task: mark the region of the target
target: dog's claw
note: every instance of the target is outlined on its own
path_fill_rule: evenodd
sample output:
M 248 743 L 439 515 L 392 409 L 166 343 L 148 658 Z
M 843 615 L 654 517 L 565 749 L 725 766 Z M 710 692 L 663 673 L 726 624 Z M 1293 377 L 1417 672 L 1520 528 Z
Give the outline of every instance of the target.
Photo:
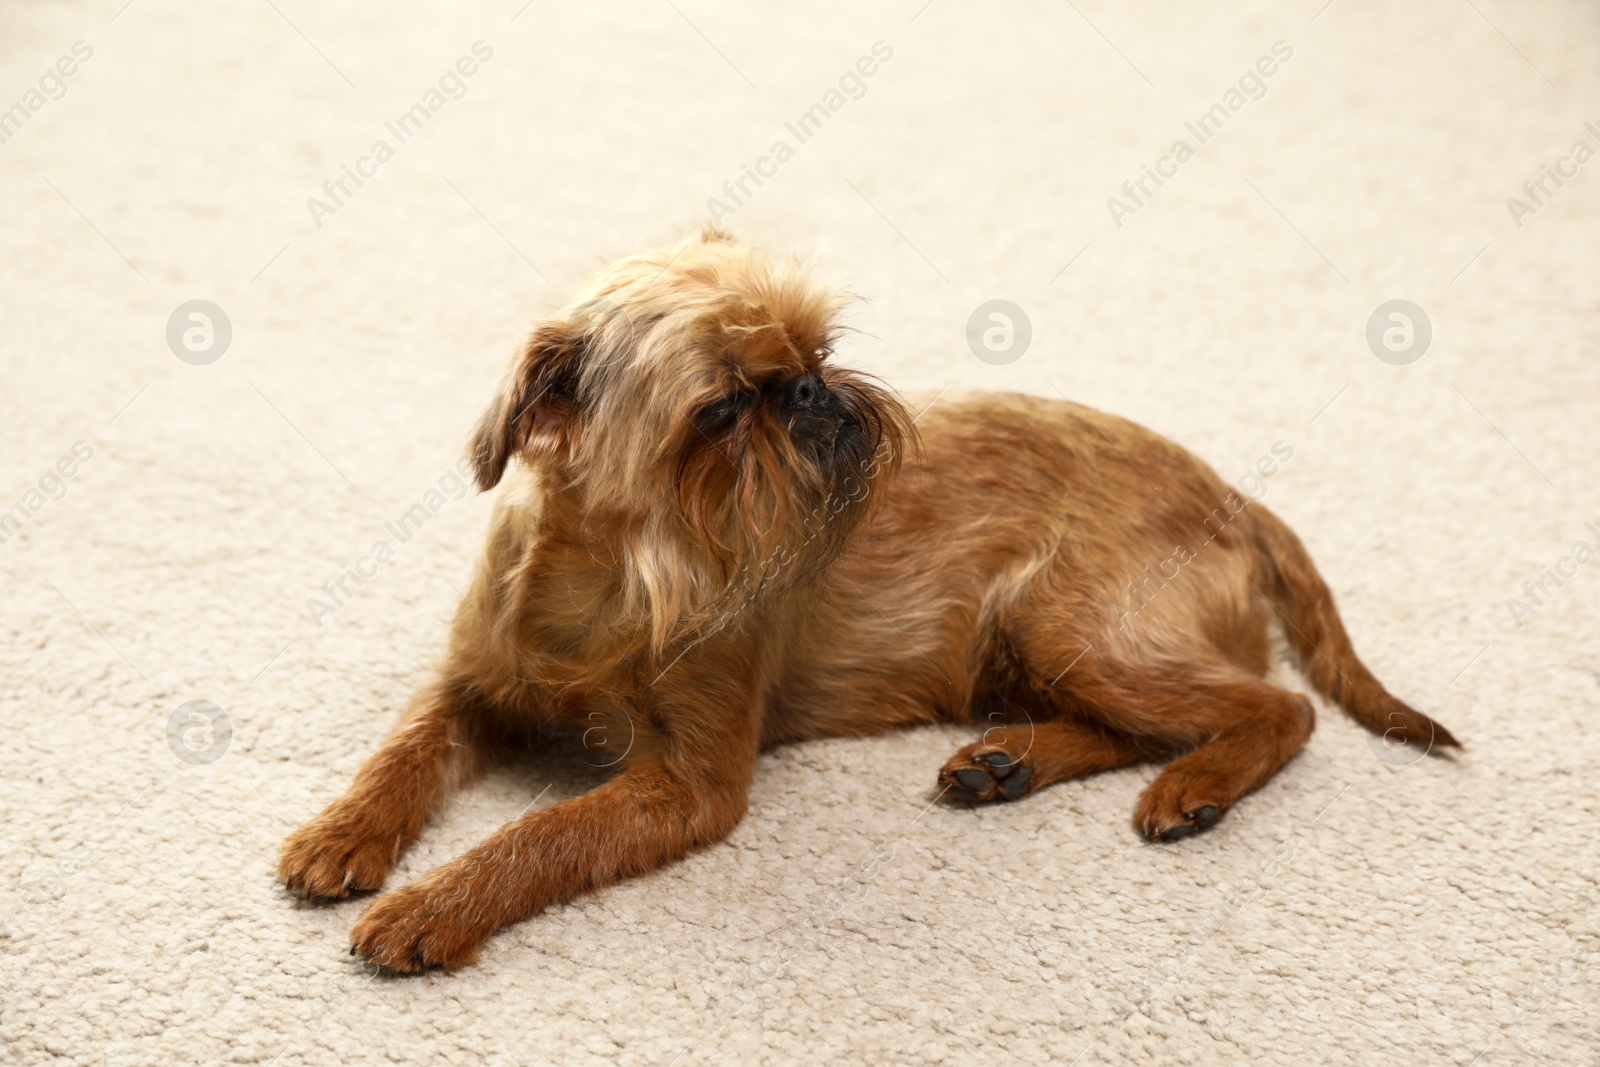
M 1170 816 L 1154 811 L 1144 811 L 1136 820 L 1136 825 L 1147 840 L 1165 842 L 1177 841 L 1211 829 L 1220 821 L 1223 812 L 1219 805 L 1206 803 L 1188 810 L 1179 807 Z M 1182 821 L 1163 829 L 1162 825 L 1176 817 Z
M 372 822 L 359 814 L 349 814 L 336 803 L 330 809 L 293 833 L 285 843 L 278 870 L 287 891 L 312 903 L 319 904 L 348 897 L 352 892 L 378 888 L 386 876 L 397 849 L 395 836 L 375 828 Z
M 448 866 L 437 870 L 426 878 L 381 897 L 368 908 L 350 934 L 358 957 L 387 974 L 416 974 L 435 967 L 454 968 L 474 962 L 482 943 L 493 930 L 493 920 L 461 904 L 473 895 L 471 887 L 460 876 L 460 868 Z

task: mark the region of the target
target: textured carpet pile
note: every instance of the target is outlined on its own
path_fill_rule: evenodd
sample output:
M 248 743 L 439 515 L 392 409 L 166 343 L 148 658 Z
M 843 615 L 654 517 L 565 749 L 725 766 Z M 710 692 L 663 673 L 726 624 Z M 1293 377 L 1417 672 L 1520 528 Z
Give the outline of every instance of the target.
M 654 0 L 625 4 L 17 1 L 0 8 L 0 972 L 0 1062 L 22 1064 L 1252 1063 L 1581 1063 L 1600 1048 L 1600 731 L 1600 430 L 1600 7 L 1578 2 L 1307 0 L 1222 5 L 896 2 L 788 6 Z M 1070 397 L 1132 417 L 1194 448 L 1232 482 L 1277 456 L 1264 499 L 1300 531 L 1336 592 L 1360 653 L 1393 690 L 1436 714 L 1468 747 L 1453 761 L 1391 753 L 1325 704 L 1310 746 L 1210 834 L 1170 846 L 1138 842 L 1129 816 L 1154 767 L 1126 769 L 976 812 L 931 803 L 936 768 L 970 734 L 953 728 L 797 746 L 763 755 L 747 817 L 725 844 L 498 933 L 475 969 L 408 980 L 370 979 L 344 952 L 364 901 L 300 906 L 273 879 L 280 840 L 340 792 L 436 659 L 490 508 L 458 478 L 462 444 L 521 332 L 607 259 L 674 236 L 711 213 L 748 242 L 810 257 L 859 295 L 842 357 L 906 389 L 996 388 Z M 598 780 L 568 758 L 539 753 L 461 795 L 400 862 L 391 888 L 456 855 L 531 804 L 555 804 Z M 1000 355 L 969 346 L 968 317 L 995 298 L 1022 309 L 1029 340 Z

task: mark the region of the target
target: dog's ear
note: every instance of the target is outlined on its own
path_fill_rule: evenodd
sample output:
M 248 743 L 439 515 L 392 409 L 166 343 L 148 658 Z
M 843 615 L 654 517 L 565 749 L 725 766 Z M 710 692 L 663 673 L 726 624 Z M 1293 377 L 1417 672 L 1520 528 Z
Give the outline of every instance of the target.
M 510 459 L 519 452 L 553 449 L 564 441 L 577 406 L 577 389 L 583 340 L 564 322 L 544 322 L 535 327 L 506 385 L 478 422 L 471 439 L 471 455 L 478 487 L 486 491 L 499 483 Z

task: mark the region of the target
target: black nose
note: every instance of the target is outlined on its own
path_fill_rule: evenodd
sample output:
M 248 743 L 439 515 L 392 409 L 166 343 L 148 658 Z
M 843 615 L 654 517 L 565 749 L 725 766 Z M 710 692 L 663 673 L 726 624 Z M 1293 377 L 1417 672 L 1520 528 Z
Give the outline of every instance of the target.
M 831 412 L 833 403 L 832 394 L 820 376 L 813 372 L 805 372 L 789 380 L 783 387 L 783 403 L 788 410 L 799 413 L 820 414 Z

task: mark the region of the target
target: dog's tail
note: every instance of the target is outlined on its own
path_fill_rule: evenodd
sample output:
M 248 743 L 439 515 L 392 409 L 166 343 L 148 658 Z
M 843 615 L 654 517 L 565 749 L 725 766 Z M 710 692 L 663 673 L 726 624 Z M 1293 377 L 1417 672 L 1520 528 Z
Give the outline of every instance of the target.
M 1449 731 L 1427 715 L 1389 693 L 1356 655 L 1328 589 L 1300 540 L 1286 524 L 1258 502 L 1249 506 L 1258 545 L 1262 553 L 1267 587 L 1262 589 L 1286 620 L 1289 641 L 1318 692 L 1336 703 L 1365 728 L 1397 744 L 1417 744 L 1425 752 L 1437 747 L 1461 747 Z

